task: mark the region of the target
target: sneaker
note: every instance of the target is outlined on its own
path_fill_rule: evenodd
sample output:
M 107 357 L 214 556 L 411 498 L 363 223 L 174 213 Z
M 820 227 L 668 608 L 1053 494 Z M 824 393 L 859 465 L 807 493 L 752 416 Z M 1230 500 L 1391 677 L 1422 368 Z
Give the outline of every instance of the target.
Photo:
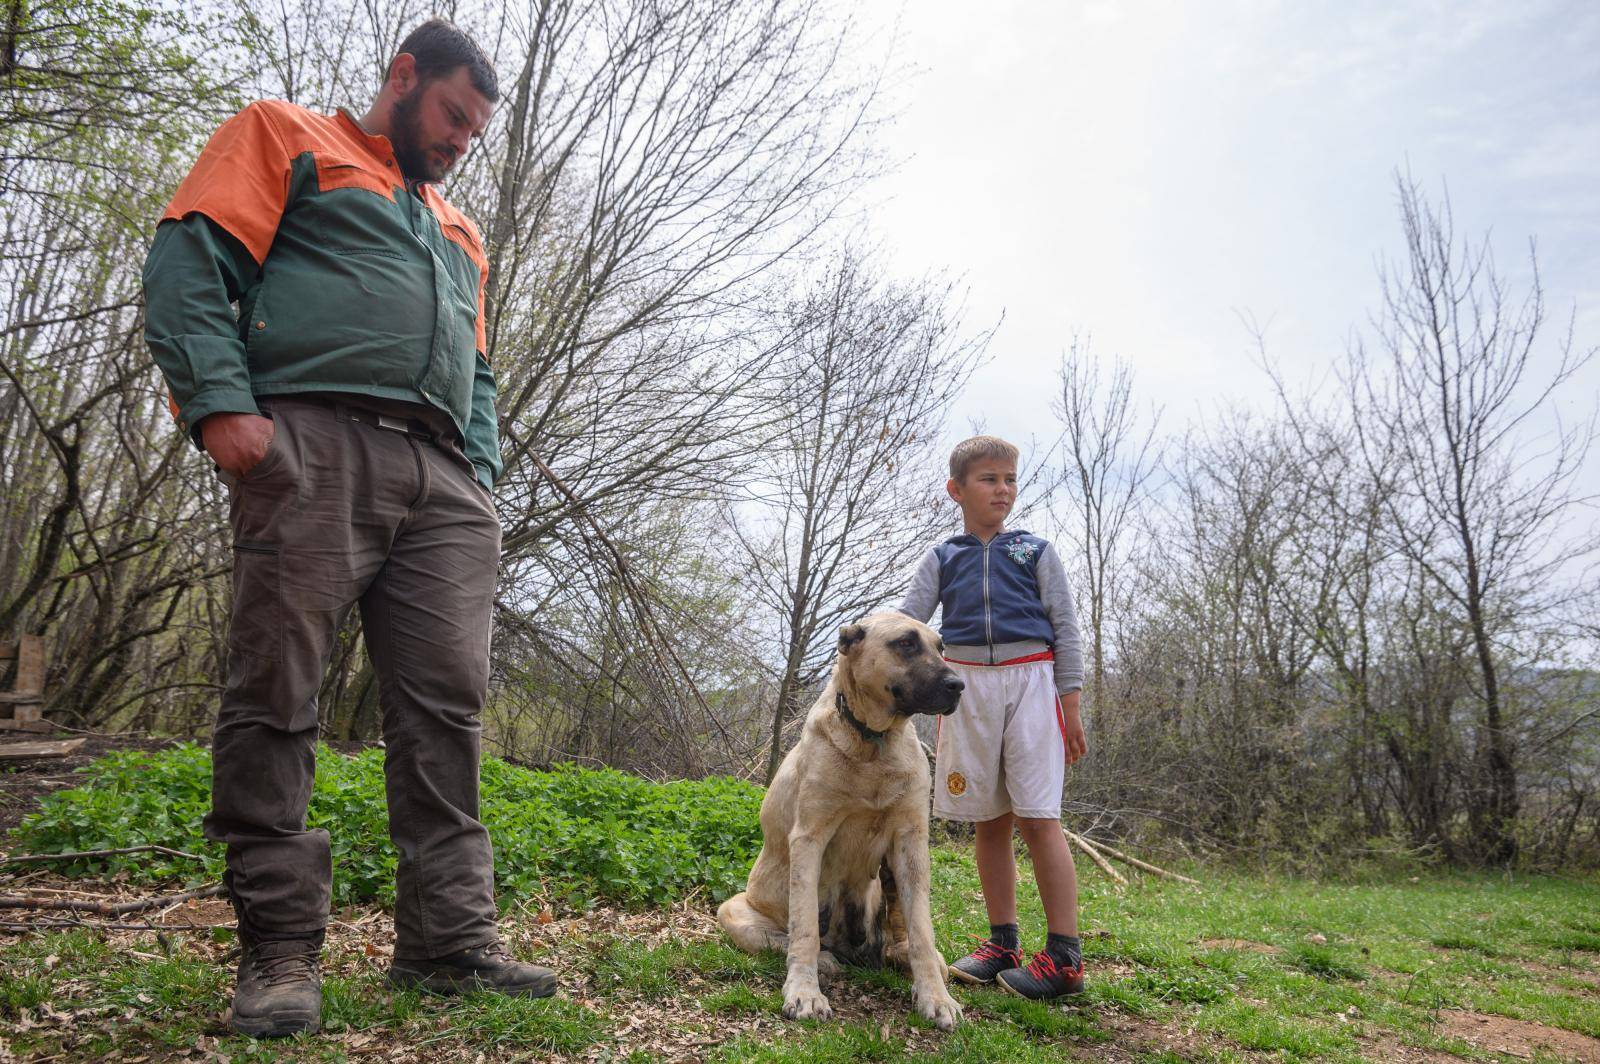
M 269 940 L 246 946 L 240 961 L 230 1021 L 233 1030 L 257 1038 L 275 1038 L 317 1032 L 320 1028 L 321 999 L 320 946 L 316 941 L 303 940 Z
M 997 974 L 996 980 L 1003 989 L 1022 997 L 1039 1000 L 1080 993 L 1084 990 L 1084 971 L 1081 959 L 1074 969 L 1060 968 L 1048 952 L 1037 952 L 1027 967 L 1015 967 Z
M 387 975 L 387 983 L 398 988 L 412 988 L 438 994 L 455 995 L 481 990 L 519 997 L 548 997 L 556 991 L 556 975 L 550 969 L 516 960 L 500 941 L 485 946 L 466 949 L 435 959 L 394 959 Z
M 949 971 L 952 977 L 965 983 L 979 985 L 993 983 L 1000 972 L 1019 967 L 1022 963 L 1022 952 L 1018 949 L 1009 949 L 1000 946 L 991 940 L 985 940 L 976 950 L 949 965 Z

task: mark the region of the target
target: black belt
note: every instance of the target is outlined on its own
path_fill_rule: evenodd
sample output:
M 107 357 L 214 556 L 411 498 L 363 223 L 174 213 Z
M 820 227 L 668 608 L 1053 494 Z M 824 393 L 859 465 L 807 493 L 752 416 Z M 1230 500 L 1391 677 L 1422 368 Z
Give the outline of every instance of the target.
M 385 414 L 339 402 L 336 407 L 337 415 L 351 421 L 405 434 L 426 441 L 432 441 L 436 435 L 426 423 L 418 419 Z

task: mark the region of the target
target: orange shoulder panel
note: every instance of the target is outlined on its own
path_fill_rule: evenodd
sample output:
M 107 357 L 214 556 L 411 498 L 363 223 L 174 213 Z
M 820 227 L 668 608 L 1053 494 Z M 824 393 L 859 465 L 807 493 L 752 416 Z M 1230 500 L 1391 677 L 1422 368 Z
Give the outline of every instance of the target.
M 479 270 L 478 309 L 476 328 L 476 349 L 487 362 L 486 343 L 485 298 L 488 273 L 488 262 L 480 233 L 471 219 L 448 203 L 438 194 L 432 184 L 424 186 L 425 201 L 435 214 L 447 239 L 463 249 Z
M 273 112 L 292 105 L 258 101 L 228 120 L 214 133 L 165 210 L 160 221 L 179 220 L 193 213 L 204 214 L 240 240 L 259 264 L 265 259 L 287 200 L 293 155 L 285 144 Z
M 400 183 L 384 171 L 365 135 L 336 116 L 325 116 L 284 101 L 260 101 L 249 106 L 218 129 L 175 194 L 160 220 L 180 219 L 191 213 L 203 213 L 238 238 L 260 264 L 269 250 L 286 205 L 294 159 L 309 152 L 316 161 L 319 189 L 361 187 L 393 199 L 393 189 Z

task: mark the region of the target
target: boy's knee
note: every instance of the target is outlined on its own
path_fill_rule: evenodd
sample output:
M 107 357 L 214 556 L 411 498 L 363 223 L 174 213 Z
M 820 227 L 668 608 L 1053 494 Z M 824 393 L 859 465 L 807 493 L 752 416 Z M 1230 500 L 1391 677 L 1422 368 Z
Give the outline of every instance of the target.
M 1016 826 L 1025 839 L 1050 835 L 1060 834 L 1062 830 L 1060 820 L 1053 818 L 1038 818 L 1016 817 Z
M 1008 812 L 989 820 L 975 822 L 975 829 L 979 834 L 987 837 L 998 834 L 1010 835 L 1015 818 L 1012 813 Z

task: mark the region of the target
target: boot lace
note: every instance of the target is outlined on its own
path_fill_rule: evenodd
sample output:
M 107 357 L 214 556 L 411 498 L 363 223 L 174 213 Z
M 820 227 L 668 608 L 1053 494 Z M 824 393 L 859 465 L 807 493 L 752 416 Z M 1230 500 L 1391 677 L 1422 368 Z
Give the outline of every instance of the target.
M 265 986 L 276 986 L 302 982 L 315 977 L 318 967 L 318 951 L 307 944 L 295 942 L 266 943 L 256 949 L 252 962 L 258 980 Z

